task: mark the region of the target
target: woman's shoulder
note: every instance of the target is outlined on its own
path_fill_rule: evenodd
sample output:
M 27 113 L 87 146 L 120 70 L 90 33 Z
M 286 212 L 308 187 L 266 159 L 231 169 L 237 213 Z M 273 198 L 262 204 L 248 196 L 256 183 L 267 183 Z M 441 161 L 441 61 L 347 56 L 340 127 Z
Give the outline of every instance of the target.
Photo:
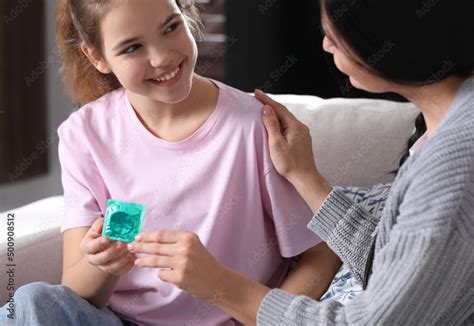
M 440 166 L 444 169 L 443 165 L 450 165 L 454 167 L 465 164 L 468 160 L 472 166 L 474 162 L 474 78 L 469 78 L 461 87 L 453 101 L 448 111 L 431 138 L 424 142 L 419 151 L 416 151 L 414 156 L 418 156 L 421 158 L 416 160 L 416 164 L 427 164 Z
M 80 132 L 85 133 L 94 129 L 98 130 L 102 127 L 110 123 L 110 121 L 116 118 L 118 114 L 118 110 L 121 106 L 120 103 L 124 102 L 125 91 L 122 87 L 104 95 L 98 99 L 75 109 L 66 120 L 62 122 L 58 128 L 58 133 L 60 136 L 75 132 Z
M 456 98 L 450 109 L 434 134 L 418 149 L 414 153 L 405 164 L 400 178 L 404 180 L 403 184 L 408 184 L 406 196 L 407 200 L 405 205 L 413 205 L 415 211 L 427 211 L 434 210 L 438 212 L 449 211 L 453 213 L 451 217 L 444 219 L 444 223 L 453 221 L 455 214 L 452 210 L 461 206 L 467 200 L 474 202 L 474 198 L 471 198 L 474 192 L 474 92 L 472 95 L 466 94 Z

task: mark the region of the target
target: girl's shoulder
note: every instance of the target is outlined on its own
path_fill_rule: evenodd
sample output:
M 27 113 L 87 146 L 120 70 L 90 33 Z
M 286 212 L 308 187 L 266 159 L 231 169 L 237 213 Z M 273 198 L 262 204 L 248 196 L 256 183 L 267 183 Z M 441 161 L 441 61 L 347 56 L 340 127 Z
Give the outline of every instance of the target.
M 63 134 L 69 132 L 80 131 L 85 132 L 96 129 L 96 130 L 102 126 L 110 124 L 110 122 L 118 117 L 120 108 L 125 104 L 125 89 L 120 88 L 104 95 L 98 99 L 75 109 L 69 116 L 58 128 L 58 133 Z
M 228 111 L 230 109 L 241 115 L 247 115 L 250 117 L 257 117 L 261 115 L 261 109 L 264 105 L 256 99 L 253 95 L 218 81 L 212 80 L 211 81 L 218 86 L 220 92 L 219 97 L 219 101 L 220 105 L 224 105 Z

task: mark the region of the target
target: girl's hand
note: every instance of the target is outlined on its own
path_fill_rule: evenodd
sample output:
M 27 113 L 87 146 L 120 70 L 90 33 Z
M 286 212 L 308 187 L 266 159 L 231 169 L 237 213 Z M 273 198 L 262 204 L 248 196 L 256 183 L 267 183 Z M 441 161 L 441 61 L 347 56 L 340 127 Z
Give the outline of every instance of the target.
M 136 241 L 128 246 L 130 252 L 148 254 L 145 256 L 141 257 L 134 262 L 137 267 L 146 267 L 163 268 L 158 272 L 158 277 L 165 282 L 169 282 L 199 298 L 204 299 L 212 299 L 216 294 L 217 289 L 215 289 L 219 279 L 223 275 L 224 268 L 211 254 L 204 246 L 196 234 L 188 232 L 173 230 L 163 230 L 155 232 L 144 232 L 137 236 Z
M 256 89 L 255 97 L 265 105 L 263 109 L 263 121 L 268 133 L 268 141 L 271 158 L 277 172 L 293 183 L 297 181 L 304 181 L 307 176 L 312 175 L 316 175 L 320 176 L 315 164 L 312 148 L 312 141 L 309 128 L 295 117 L 286 107 L 275 101 L 261 91 Z
M 80 249 L 90 264 L 95 266 L 105 272 L 119 277 L 132 269 L 134 265 L 135 255 L 127 251 L 126 243 L 111 240 L 107 237 L 101 236 L 104 218 L 99 218 L 93 224 L 80 243 Z

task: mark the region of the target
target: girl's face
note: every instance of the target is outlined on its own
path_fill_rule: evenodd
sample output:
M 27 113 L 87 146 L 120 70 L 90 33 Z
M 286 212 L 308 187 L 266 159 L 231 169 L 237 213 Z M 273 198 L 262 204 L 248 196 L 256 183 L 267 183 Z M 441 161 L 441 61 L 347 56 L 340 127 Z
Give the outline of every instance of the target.
M 353 54 L 349 54 L 346 47 L 341 42 L 340 44 L 332 31 L 331 26 L 325 14 L 322 14 L 322 23 L 325 34 L 323 41 L 323 49 L 327 52 L 332 54 L 336 67 L 343 73 L 348 76 L 352 85 L 359 89 L 374 93 L 382 93 L 390 91 L 393 88 L 391 84 L 376 74 L 372 72 Z
M 149 99 L 165 103 L 177 103 L 183 101 L 189 94 L 191 89 L 193 74 L 197 58 L 197 46 L 188 25 L 179 8 L 174 0 L 121 0 L 103 17 L 100 25 L 103 44 L 103 58 L 94 64 L 103 73 L 113 72 L 123 87 L 129 91 Z

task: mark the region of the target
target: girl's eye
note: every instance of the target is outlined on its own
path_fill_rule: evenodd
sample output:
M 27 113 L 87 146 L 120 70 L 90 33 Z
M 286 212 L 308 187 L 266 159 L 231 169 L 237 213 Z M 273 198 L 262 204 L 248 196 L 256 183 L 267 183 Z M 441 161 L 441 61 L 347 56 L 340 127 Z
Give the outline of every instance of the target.
M 124 52 L 124 54 L 131 54 L 138 50 L 141 46 L 137 44 L 135 44 L 127 48 Z
M 165 30 L 165 34 L 173 32 L 178 29 L 178 28 L 180 24 L 180 22 L 176 22 L 171 25 Z

